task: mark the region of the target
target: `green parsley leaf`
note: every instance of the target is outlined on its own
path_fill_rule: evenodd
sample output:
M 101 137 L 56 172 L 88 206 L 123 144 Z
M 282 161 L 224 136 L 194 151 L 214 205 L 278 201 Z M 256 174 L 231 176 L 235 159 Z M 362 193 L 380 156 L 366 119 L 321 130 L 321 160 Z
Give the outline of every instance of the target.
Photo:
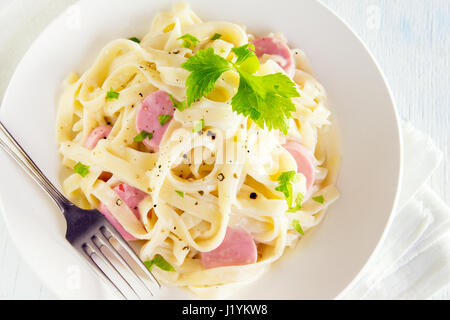
M 302 229 L 300 224 L 298 220 L 293 220 L 292 223 L 292 225 L 296 231 L 303 235 L 304 235 L 304 231 Z
M 317 202 L 323 204 L 325 200 L 323 196 L 324 195 L 320 195 L 320 196 L 313 197 L 312 199 Z
M 212 40 L 212 41 L 220 39 L 222 36 L 221 34 L 217 33 L 216 32 L 210 40 Z
M 183 42 L 182 47 L 186 48 L 191 49 L 195 48 L 200 41 L 195 37 L 188 33 L 176 39 L 179 40 L 183 40 Z
M 170 94 L 169 93 L 169 98 L 170 98 L 174 105 L 172 105 L 180 111 L 184 111 L 186 109 L 187 105 L 185 101 L 180 102 L 175 100 L 173 96 Z
M 232 99 L 232 107 L 234 111 L 249 117 L 261 128 L 267 127 L 269 130 L 278 129 L 287 135 L 289 125 L 288 120 L 293 116 L 290 114 L 296 110 L 295 105 L 290 98 L 299 96 L 294 83 L 285 75 L 281 73 L 271 74 L 263 76 L 254 76 L 239 68 L 238 69 L 240 76 L 240 82 L 238 92 Z
M 106 98 L 107 100 L 111 100 L 118 99 L 120 95 L 120 93 L 119 92 L 115 92 L 111 87 L 110 91 L 107 92 Z
M 89 172 L 89 166 L 85 165 L 84 165 L 80 162 L 78 162 L 74 167 L 74 172 L 77 173 L 83 177 L 85 177 Z
M 127 39 L 133 41 L 139 44 L 140 42 L 140 40 L 139 39 L 135 37 L 130 37 L 132 38 Z
M 195 101 L 206 95 L 214 89 L 215 83 L 223 73 L 233 68 L 232 63 L 218 55 L 214 53 L 213 47 L 198 51 L 195 55 L 191 57 L 184 63 L 181 66 L 185 69 L 192 72 L 186 80 L 187 92 L 186 90 L 187 100 L 187 105 L 190 106 Z
M 255 48 L 253 44 L 248 43 L 244 45 L 236 48 L 232 48 L 232 50 L 235 54 L 237 57 L 236 64 L 239 65 L 246 60 L 254 56 L 256 56 L 255 51 L 254 53 Z
M 292 206 L 293 198 L 293 181 L 296 175 L 296 171 L 286 171 L 288 172 L 284 172 L 278 177 L 279 185 L 274 189 L 281 192 L 285 195 L 289 208 L 293 207 Z
M 177 190 L 174 191 L 181 197 L 184 198 L 184 192 Z
M 188 107 L 195 101 L 206 95 L 214 89 L 215 83 L 224 72 L 234 69 L 240 74 L 240 81 L 238 91 L 232 100 L 232 110 L 251 118 L 260 128 L 277 129 L 287 134 L 289 124 L 288 120 L 292 117 L 291 112 L 297 110 L 291 98 L 300 96 L 293 81 L 282 73 L 271 74 L 263 76 L 256 76 L 252 74 L 259 68 L 259 64 L 250 44 L 233 49 L 238 58 L 235 64 L 214 53 L 212 48 L 201 50 L 182 64 L 183 68 L 191 72 L 186 81 L 187 91 L 186 91 Z
M 142 130 L 137 136 L 135 136 L 133 140 L 137 142 L 141 142 L 145 140 L 147 137 L 150 141 L 153 137 L 153 133 Z
M 235 54 L 237 56 L 236 65 L 240 66 L 240 68 L 247 72 L 251 74 L 255 73 L 259 68 L 259 60 L 254 51 L 255 49 L 254 45 L 252 44 L 246 44 L 242 46 L 237 48 L 233 48 L 232 50 Z
M 199 132 L 203 130 L 205 126 L 205 122 L 203 118 L 202 119 L 194 124 L 194 128 L 193 128 L 192 132 Z
M 148 261 L 145 261 L 144 264 L 148 269 L 151 272 L 154 265 L 155 265 L 159 268 L 165 271 L 174 272 L 175 272 L 175 270 L 161 255 L 157 254 L 154 258 Z
M 302 204 L 304 197 L 305 196 L 301 193 L 297 194 L 296 203 L 295 207 L 290 208 L 287 212 L 296 212 L 301 209 L 302 209 Z
M 160 123 L 161 126 L 164 126 L 172 117 L 169 115 L 158 115 L 158 119 Z

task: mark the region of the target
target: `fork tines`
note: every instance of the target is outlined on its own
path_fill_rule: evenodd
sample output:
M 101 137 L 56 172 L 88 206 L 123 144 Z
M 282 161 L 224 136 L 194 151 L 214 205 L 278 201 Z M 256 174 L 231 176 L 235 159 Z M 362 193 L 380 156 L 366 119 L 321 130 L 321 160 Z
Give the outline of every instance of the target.
M 83 210 L 67 200 L 42 172 L 0 121 L 0 133 L 7 138 L 5 142 L 0 136 L 0 147 L 14 159 L 42 188 L 53 200 L 65 217 L 67 224 L 66 238 L 86 259 L 93 268 L 114 288 L 126 299 L 147 298 L 159 289 L 160 285 L 137 256 L 129 245 L 98 210 Z
M 149 298 L 149 293 L 152 297 L 161 286 L 137 256 L 132 249 L 115 229 L 102 226 L 86 241 L 81 244 L 81 250 L 90 264 L 117 292 L 125 299 L 142 299 Z

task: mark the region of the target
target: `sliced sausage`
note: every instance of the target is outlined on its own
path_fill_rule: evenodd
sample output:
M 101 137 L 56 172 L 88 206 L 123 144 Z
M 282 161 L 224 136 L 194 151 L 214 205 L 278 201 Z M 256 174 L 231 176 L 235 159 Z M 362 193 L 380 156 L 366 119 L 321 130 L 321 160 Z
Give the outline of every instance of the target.
M 138 219 L 140 219 L 140 215 L 138 210 L 138 206 L 139 204 L 147 195 L 146 193 L 138 189 L 123 183 L 122 183 L 113 188 L 116 193 L 134 213 Z
M 170 98 L 168 93 L 159 89 L 145 98 L 140 109 L 139 110 L 136 117 L 136 123 L 138 132 L 145 131 L 154 135 L 150 140 L 148 137 L 142 142 L 150 149 L 157 152 L 161 141 L 171 120 L 167 121 L 168 122 L 161 126 L 158 116 L 165 115 L 173 116 L 175 109 L 174 104 Z
M 259 58 L 266 54 L 281 57 L 280 61 L 276 62 L 284 69 L 288 76 L 292 78 L 295 73 L 295 61 L 292 53 L 289 47 L 282 41 L 278 39 L 270 37 L 264 37 L 260 38 L 257 38 L 250 42 L 255 46 L 255 53 Z
M 297 172 L 302 173 L 305 177 L 307 182 L 306 186 L 308 190 L 312 187 L 315 179 L 315 169 L 313 161 L 313 156 L 309 150 L 299 143 L 294 141 L 288 141 L 283 147 L 293 156 L 297 164 Z
M 207 269 L 225 266 L 237 266 L 251 264 L 255 263 L 257 260 L 257 250 L 255 242 L 249 233 L 243 229 L 228 227 L 223 242 L 215 249 L 211 251 L 201 253 L 201 260 L 203 267 Z
M 126 241 L 132 241 L 137 240 L 137 239 L 125 230 L 125 229 L 113 215 L 106 206 L 105 204 L 101 203 L 100 204 L 98 208 L 98 209 L 113 226 L 122 236 Z
M 140 221 L 140 214 L 138 208 L 139 203 L 148 195 L 140 190 L 126 184 L 122 183 L 113 188 L 113 189 L 119 197 L 131 210 Z M 137 240 L 136 238 L 127 232 L 124 228 L 103 203 L 100 203 L 98 209 L 122 236 L 125 240 L 130 241 Z
M 112 127 L 105 125 L 104 126 L 100 126 L 92 130 L 88 136 L 84 144 L 85 148 L 91 149 L 95 148 L 99 140 L 104 139 L 106 139 L 109 135 L 112 129 Z

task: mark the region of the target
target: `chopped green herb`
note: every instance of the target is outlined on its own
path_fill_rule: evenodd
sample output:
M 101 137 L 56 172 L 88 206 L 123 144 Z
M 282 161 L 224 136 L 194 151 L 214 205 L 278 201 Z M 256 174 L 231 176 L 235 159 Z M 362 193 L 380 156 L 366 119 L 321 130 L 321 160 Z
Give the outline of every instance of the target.
M 274 189 L 281 192 L 285 195 L 289 208 L 293 207 L 292 206 L 293 198 L 293 183 L 294 179 L 296 176 L 296 172 L 294 171 L 286 171 L 288 172 L 284 172 L 278 177 L 279 185 Z
M 78 162 L 74 167 L 74 172 L 84 177 L 89 173 L 89 166 L 85 165 L 84 165 L 80 162 Z
M 177 190 L 174 191 L 181 197 L 184 198 L 184 192 Z
M 120 93 L 119 92 L 115 92 L 111 87 L 110 91 L 108 91 L 106 95 L 106 99 L 109 100 L 118 99 L 120 95 Z
M 259 67 L 259 62 L 249 43 L 248 44 L 233 50 L 237 57 L 237 62 L 233 63 L 214 53 L 214 49 L 210 48 L 199 51 L 182 64 L 183 68 L 191 72 L 186 82 L 187 89 L 186 93 L 188 106 L 213 90 L 216 82 L 223 73 L 233 69 L 239 73 L 240 79 L 238 92 L 232 99 L 232 109 L 239 114 L 247 116 L 262 128 L 277 129 L 287 134 L 291 113 L 296 110 L 291 98 L 300 96 L 293 81 L 284 74 L 278 73 L 261 76 L 252 75 Z
M 140 40 L 139 39 L 135 37 L 130 37 L 132 38 L 127 39 L 133 41 L 139 44 L 140 42 Z
M 221 34 L 217 33 L 215 33 L 211 39 L 212 41 L 220 39 L 222 36 Z
M 164 126 L 171 118 L 171 116 L 169 115 L 158 115 L 158 119 L 160 123 L 161 126 Z
M 155 265 L 159 268 L 165 271 L 171 272 L 175 272 L 175 269 L 160 255 L 158 254 L 154 256 L 154 258 L 148 261 L 145 261 L 144 264 L 148 269 L 151 272 L 154 265 Z
M 194 128 L 193 128 L 192 132 L 199 132 L 203 130 L 205 126 L 205 122 L 203 118 L 202 119 L 194 124 Z
M 317 202 L 323 204 L 325 200 L 323 196 L 324 195 L 320 195 L 320 196 L 313 197 L 312 199 Z
M 183 40 L 183 42 L 182 47 L 186 48 L 191 49 L 195 48 L 200 41 L 195 37 L 188 33 L 176 39 L 179 40 Z
M 141 142 L 145 140 L 147 137 L 150 141 L 153 137 L 153 133 L 142 130 L 137 136 L 135 136 L 133 140 L 137 142 Z
M 300 224 L 298 220 L 293 220 L 292 223 L 293 228 L 298 232 L 303 235 L 304 235 L 304 231 L 302 229 Z
M 187 100 L 187 105 L 189 106 L 194 102 L 206 95 L 214 89 L 215 83 L 225 71 L 232 70 L 233 66 L 232 63 L 218 55 L 215 54 L 213 48 L 209 48 L 198 51 L 195 55 L 191 57 L 184 63 L 181 66 L 185 69 L 191 72 L 186 81 L 187 91 L 186 90 Z
M 300 192 L 297 196 L 296 201 L 296 205 L 288 210 L 287 212 L 296 212 L 301 209 L 302 209 L 302 204 L 304 197 L 305 196 L 301 193 Z
M 187 105 L 186 106 L 186 101 L 181 101 L 183 102 L 176 101 L 172 95 L 170 94 L 169 93 L 169 98 L 170 98 L 174 105 L 173 106 L 180 111 L 184 111 L 184 109 L 185 109 Z

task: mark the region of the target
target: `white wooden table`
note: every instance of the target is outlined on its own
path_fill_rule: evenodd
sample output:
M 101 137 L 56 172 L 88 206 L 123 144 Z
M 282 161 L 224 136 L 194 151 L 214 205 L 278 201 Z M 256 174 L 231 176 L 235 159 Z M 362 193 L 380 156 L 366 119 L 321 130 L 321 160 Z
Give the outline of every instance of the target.
M 448 74 L 450 69 L 450 0 L 322 0 L 348 23 L 368 46 L 375 56 L 386 76 L 394 94 L 400 116 L 430 136 L 444 153 L 444 161 L 428 182 L 444 200 L 448 204 L 450 197 L 449 187 L 450 175 L 449 150 L 450 98 L 450 78 Z M 24 39 L 23 35 L 12 47 L 0 45 L 0 98 L 3 94 L 8 81 L 21 57 L 32 41 L 52 18 L 76 0 L 0 0 L 0 40 L 13 37 L 24 29 L 30 30 Z M 2 218 L 0 216 L 0 298 L 17 299 L 51 299 L 55 297 L 31 271 L 20 256 L 11 241 Z M 435 298 L 450 298 L 447 291 Z M 10 23 L 6 26 L 1 22 L 6 20 Z

